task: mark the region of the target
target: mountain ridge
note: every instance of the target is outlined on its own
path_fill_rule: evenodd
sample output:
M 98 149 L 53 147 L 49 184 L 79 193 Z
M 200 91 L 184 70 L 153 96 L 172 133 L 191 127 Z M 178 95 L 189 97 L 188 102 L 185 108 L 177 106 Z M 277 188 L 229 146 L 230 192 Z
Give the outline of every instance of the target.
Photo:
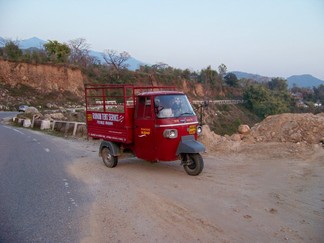
M 316 87 L 322 85 L 324 85 L 324 81 L 315 77 L 310 74 L 303 74 L 299 75 L 294 75 L 287 77 L 289 78 L 284 78 L 287 80 L 288 88 L 291 88 L 295 86 L 306 88 L 311 88 L 315 86 Z M 261 83 L 272 81 L 271 80 L 271 79 L 276 77 L 271 77 L 263 76 L 258 74 L 254 74 L 245 72 L 237 71 L 233 71 L 230 73 L 234 73 L 237 77 L 239 79 L 243 79 L 241 78 L 254 80 Z
M 301 87 L 306 87 L 310 88 L 315 86 L 316 87 L 322 85 L 324 85 L 324 81 L 313 76 L 309 74 L 302 74 L 300 75 L 293 75 L 287 78 L 288 83 L 289 87 L 293 87 L 295 85 Z
M 288 87 L 291 88 L 295 85 L 300 87 L 311 88 L 314 86 L 324 85 L 324 81 L 315 77 L 310 74 L 302 74 L 300 75 L 292 75 L 287 78 Z M 47 42 L 37 37 L 32 37 L 32 38 L 16 41 L 21 49 L 25 49 L 34 48 L 42 49 L 44 44 Z M 237 77 L 239 79 L 245 78 L 246 79 L 251 79 L 262 83 L 270 81 L 273 77 L 269 77 L 257 74 L 255 74 L 239 71 L 232 71 Z M 130 57 L 127 62 L 129 70 L 134 70 L 138 69 L 142 65 L 150 65 L 133 57 Z M 103 52 L 96 51 L 92 50 L 89 50 L 91 56 L 97 58 L 100 63 L 105 63 L 103 56 Z M 6 39 L 0 37 L 0 47 L 4 46 Z

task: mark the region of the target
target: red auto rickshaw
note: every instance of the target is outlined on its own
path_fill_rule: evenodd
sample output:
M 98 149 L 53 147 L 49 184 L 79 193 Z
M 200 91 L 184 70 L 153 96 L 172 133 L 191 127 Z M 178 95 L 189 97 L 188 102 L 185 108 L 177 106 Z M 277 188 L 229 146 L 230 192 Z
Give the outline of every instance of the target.
M 185 170 L 189 175 L 199 175 L 203 169 L 204 165 L 203 159 L 200 153 L 205 151 L 204 145 L 197 141 L 197 137 L 202 131 L 198 123 L 197 117 L 185 94 L 182 92 L 176 91 L 175 87 L 165 86 L 156 87 L 152 86 L 138 87 L 131 85 L 91 84 L 85 84 L 86 110 L 86 116 L 88 132 L 88 136 L 94 138 L 102 139 L 99 150 L 99 156 L 101 156 L 105 165 L 111 168 L 116 166 L 118 162 L 118 157 L 122 155 L 125 151 L 130 151 L 134 153 L 137 158 L 153 162 L 173 161 L 179 159 Z

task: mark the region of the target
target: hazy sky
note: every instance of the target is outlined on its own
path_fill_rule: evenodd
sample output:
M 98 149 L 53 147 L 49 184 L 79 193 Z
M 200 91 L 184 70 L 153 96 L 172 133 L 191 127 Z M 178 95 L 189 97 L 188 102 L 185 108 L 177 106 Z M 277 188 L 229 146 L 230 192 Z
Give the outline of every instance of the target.
M 67 42 L 80 37 L 85 38 L 90 45 L 92 50 L 101 51 L 108 49 L 120 51 L 126 51 L 135 58 L 146 63 L 154 64 L 158 62 L 162 62 L 181 69 L 187 68 L 196 71 L 211 65 L 214 70 L 222 63 L 226 65 L 229 71 L 244 71 L 269 76 L 287 77 L 291 75 L 307 73 L 324 80 L 324 0 L 190 0 L 0 0 L 0 36 L 14 40 L 35 37 L 45 40 L 57 40 L 61 42 Z

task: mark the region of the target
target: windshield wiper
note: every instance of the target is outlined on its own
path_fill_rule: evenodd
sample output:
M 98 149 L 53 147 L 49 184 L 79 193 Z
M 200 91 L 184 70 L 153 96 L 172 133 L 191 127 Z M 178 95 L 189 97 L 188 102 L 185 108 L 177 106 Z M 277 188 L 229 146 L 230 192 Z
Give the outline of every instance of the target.
M 176 117 L 180 117 L 184 115 L 194 115 L 194 113 L 192 112 L 186 112 L 182 113 Z

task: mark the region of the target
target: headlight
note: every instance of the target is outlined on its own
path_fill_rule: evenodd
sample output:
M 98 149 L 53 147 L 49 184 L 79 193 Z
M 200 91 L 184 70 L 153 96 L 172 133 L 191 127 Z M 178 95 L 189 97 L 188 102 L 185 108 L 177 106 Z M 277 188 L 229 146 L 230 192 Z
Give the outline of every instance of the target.
M 164 129 L 163 135 L 164 137 L 172 139 L 175 138 L 177 138 L 178 134 L 177 130 L 175 129 L 166 129 L 165 131 Z
M 202 127 L 201 126 L 197 126 L 197 134 L 199 137 L 202 133 Z

